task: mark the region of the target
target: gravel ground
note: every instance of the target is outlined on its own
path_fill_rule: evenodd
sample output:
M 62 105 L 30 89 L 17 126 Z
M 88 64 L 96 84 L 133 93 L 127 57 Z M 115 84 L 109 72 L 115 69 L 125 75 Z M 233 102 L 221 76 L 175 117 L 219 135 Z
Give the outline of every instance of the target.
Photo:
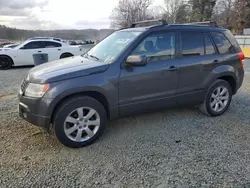
M 20 119 L 17 114 L 17 100 L 16 96 L 21 80 L 27 73 L 30 68 L 20 68 L 0 72 L 0 183 L 0 187 L 78 187 L 165 187 L 197 188 L 204 187 L 215 187 L 250 188 L 250 95 L 250 60 L 246 63 L 246 73 L 244 83 L 238 94 L 234 97 L 230 108 L 226 114 L 220 117 L 210 118 L 203 115 L 195 108 L 169 110 L 156 113 L 122 119 L 110 122 L 103 136 L 94 144 L 88 147 L 80 149 L 72 149 L 64 147 L 52 136 L 44 134 L 42 130 Z

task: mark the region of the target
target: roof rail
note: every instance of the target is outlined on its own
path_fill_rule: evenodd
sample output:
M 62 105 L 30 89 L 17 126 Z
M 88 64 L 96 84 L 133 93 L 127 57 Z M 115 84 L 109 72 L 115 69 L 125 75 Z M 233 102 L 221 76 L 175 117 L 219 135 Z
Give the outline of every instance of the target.
M 153 22 L 160 23 L 162 25 L 168 25 L 167 21 L 163 19 L 157 19 L 153 20 L 148 20 L 136 22 L 131 24 L 131 28 L 135 28 L 136 25 L 149 23 Z
M 218 24 L 214 21 L 204 21 L 202 22 L 198 22 L 184 23 L 184 25 L 202 25 L 209 26 L 218 27 Z

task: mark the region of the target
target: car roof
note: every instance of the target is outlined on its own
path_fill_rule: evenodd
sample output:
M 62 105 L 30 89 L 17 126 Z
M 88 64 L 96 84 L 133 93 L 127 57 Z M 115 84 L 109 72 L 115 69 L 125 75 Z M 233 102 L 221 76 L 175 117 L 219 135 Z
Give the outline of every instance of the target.
M 62 40 L 62 39 L 54 37 L 35 37 L 27 39 L 30 40 L 49 40 L 61 42 Z
M 61 43 L 63 42 L 55 40 L 52 38 L 37 38 L 35 39 L 29 39 L 26 41 L 47 41 L 52 42 Z
M 51 39 L 41 39 L 29 40 L 29 39 L 25 41 L 21 44 L 24 45 L 30 42 L 38 42 L 36 41 L 41 42 L 53 42 L 61 44 L 63 46 L 69 46 L 69 44 L 62 42 Z

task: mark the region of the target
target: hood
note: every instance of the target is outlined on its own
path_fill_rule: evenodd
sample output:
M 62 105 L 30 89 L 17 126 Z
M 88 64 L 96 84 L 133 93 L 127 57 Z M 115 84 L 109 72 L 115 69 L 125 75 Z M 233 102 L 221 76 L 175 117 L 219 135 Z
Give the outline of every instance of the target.
M 76 57 L 72 57 L 46 63 L 33 68 L 30 70 L 28 76 L 27 75 L 27 80 L 34 83 L 49 83 L 72 78 L 84 76 L 97 73 L 103 72 L 107 70 L 109 66 L 109 64 L 102 62 L 87 59 L 81 56 L 74 56 Z
M 11 48 L 0 48 L 0 51 L 4 51 L 11 50 Z

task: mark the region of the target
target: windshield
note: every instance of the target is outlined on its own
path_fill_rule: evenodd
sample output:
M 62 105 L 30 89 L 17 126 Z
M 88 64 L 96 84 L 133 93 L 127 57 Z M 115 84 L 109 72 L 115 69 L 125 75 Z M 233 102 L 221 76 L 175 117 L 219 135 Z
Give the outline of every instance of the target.
M 140 34 L 142 33 L 137 31 L 136 32 L 132 31 L 119 31 L 112 34 L 103 40 L 95 46 L 85 54 L 84 55 L 85 58 L 91 58 L 95 60 L 104 62 L 109 63 L 113 62 L 128 45 Z
M 24 43 L 25 42 L 19 44 L 16 46 L 12 48 L 14 49 L 18 49 L 22 47 Z

